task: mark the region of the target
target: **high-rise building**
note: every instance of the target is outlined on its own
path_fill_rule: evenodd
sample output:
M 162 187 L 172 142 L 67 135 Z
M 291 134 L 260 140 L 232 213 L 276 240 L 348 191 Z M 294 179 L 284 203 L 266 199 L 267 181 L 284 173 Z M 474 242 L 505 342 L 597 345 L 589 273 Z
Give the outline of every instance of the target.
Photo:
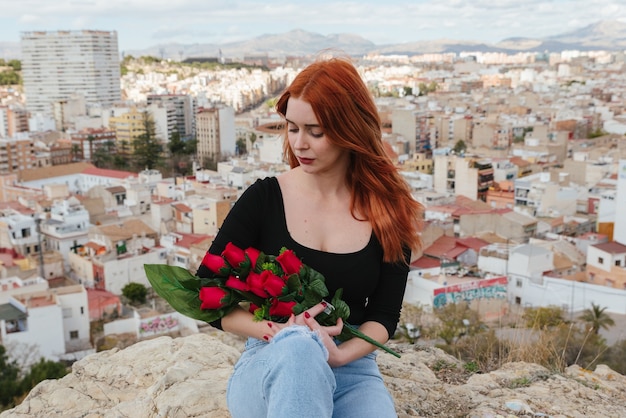
M 234 154 L 236 149 L 235 127 L 234 120 L 234 110 L 232 107 L 222 106 L 221 107 L 205 108 L 200 108 L 196 116 L 197 142 L 197 157 L 201 164 L 205 164 L 210 161 L 217 161 L 225 156 Z
M 175 124 L 174 128 L 183 140 L 193 139 L 195 136 L 195 121 L 194 117 L 195 111 L 195 103 L 193 97 L 189 95 L 175 94 L 168 94 L 164 95 L 147 95 L 147 105 L 156 104 L 161 104 L 170 107 L 174 110 L 174 120 Z M 163 140 L 169 141 L 173 132 L 169 131 L 165 133 L 168 136 Z
M 121 99 L 120 72 L 117 32 L 109 31 L 82 30 L 47 32 L 43 31 L 23 32 L 21 38 L 23 86 L 28 110 L 32 113 L 53 114 L 54 103 L 64 101 L 76 94 L 83 95 L 87 104 L 97 104 L 103 106 L 110 106 Z

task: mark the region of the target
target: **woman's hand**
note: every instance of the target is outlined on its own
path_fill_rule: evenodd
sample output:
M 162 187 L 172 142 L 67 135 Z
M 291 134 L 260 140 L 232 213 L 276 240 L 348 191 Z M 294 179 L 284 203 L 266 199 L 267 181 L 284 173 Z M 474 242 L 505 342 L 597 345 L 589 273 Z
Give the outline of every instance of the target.
M 337 366 L 343 364 L 340 348 L 335 343 L 333 337 L 339 335 L 343 328 L 343 322 L 340 317 L 334 326 L 321 326 L 314 318 L 326 309 L 327 305 L 324 301 L 305 311 L 297 316 L 292 314 L 287 322 L 283 324 L 269 321 L 267 323 L 268 327 L 268 331 L 264 338 L 268 341 L 281 330 L 292 325 L 303 325 L 314 331 L 318 332 L 321 339 L 329 354 L 328 363 L 332 366 Z

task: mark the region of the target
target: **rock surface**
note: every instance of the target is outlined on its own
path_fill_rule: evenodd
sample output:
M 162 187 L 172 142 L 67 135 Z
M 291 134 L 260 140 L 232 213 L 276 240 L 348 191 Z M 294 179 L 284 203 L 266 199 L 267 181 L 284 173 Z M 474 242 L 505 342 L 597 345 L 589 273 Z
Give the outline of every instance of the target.
M 75 363 L 70 374 L 61 379 L 45 381 L 36 386 L 20 405 L 0 414 L 0 418 L 54 417 L 108 418 L 135 417 L 154 418 L 213 417 L 226 418 L 230 416 L 226 408 L 225 395 L 227 380 L 243 346 L 241 341 L 217 331 L 176 338 L 162 337 L 140 342 L 122 350 L 114 349 L 94 354 Z M 525 363 L 509 363 L 490 373 L 468 375 L 458 361 L 438 349 L 401 344 L 389 344 L 403 354 L 400 359 L 381 352 L 378 357 L 381 370 L 388 386 L 395 399 L 399 417 L 545 417 L 626 417 L 626 378 L 603 365 L 590 372 L 573 365 L 563 373 L 554 373 L 538 365 Z

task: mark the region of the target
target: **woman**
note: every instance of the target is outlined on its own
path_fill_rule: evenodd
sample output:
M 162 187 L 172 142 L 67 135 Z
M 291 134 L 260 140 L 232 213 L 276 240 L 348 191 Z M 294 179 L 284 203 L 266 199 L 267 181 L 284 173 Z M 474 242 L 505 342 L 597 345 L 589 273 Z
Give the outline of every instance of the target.
M 285 153 L 292 169 L 278 176 L 259 180 L 245 191 L 230 212 L 208 252 L 219 255 L 229 241 L 241 248 L 254 247 L 268 254 L 278 254 L 282 246 L 293 250 L 302 261 L 324 275 L 331 296 L 340 288 L 351 310 L 349 322 L 382 344 L 393 334 L 399 320 L 411 251 L 420 245 L 418 232 L 423 209 L 411 196 L 410 191 L 384 151 L 381 135 L 381 124 L 375 103 L 355 68 L 348 60 L 334 58 L 316 62 L 304 69 L 281 95 L 275 107 L 286 123 Z M 336 326 L 322 327 L 314 319 L 326 307 L 322 303 L 283 323 L 253 320 L 252 314 L 243 309 L 234 310 L 214 326 L 250 338 L 229 382 L 228 405 L 233 417 L 360 417 L 396 417 L 393 401 L 385 387 L 375 360 L 374 346 L 357 337 L 339 344 L 333 337 L 339 334 L 343 325 L 340 319 Z M 197 275 L 209 274 L 202 265 Z

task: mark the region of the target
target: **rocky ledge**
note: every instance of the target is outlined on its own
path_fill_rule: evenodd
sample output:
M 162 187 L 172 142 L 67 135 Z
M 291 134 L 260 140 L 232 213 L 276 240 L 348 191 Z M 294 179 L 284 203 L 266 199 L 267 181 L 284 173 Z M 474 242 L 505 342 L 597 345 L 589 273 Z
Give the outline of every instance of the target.
M 45 381 L 36 386 L 19 406 L 0 414 L 0 418 L 44 417 L 100 418 L 141 417 L 148 418 L 229 417 L 225 401 L 226 383 L 242 347 L 241 342 L 216 331 L 177 338 L 163 337 L 142 341 L 122 350 L 114 349 L 94 354 L 75 363 L 70 374 L 61 379 Z M 626 417 L 626 378 L 601 364 L 592 371 L 573 366 L 562 373 L 555 373 L 535 364 L 521 363 L 504 364 L 499 370 L 488 373 L 466 374 L 458 361 L 438 349 L 404 344 L 390 345 L 403 354 L 400 360 L 383 352 L 377 357 L 386 382 L 395 399 L 399 417 L 540 417 Z

